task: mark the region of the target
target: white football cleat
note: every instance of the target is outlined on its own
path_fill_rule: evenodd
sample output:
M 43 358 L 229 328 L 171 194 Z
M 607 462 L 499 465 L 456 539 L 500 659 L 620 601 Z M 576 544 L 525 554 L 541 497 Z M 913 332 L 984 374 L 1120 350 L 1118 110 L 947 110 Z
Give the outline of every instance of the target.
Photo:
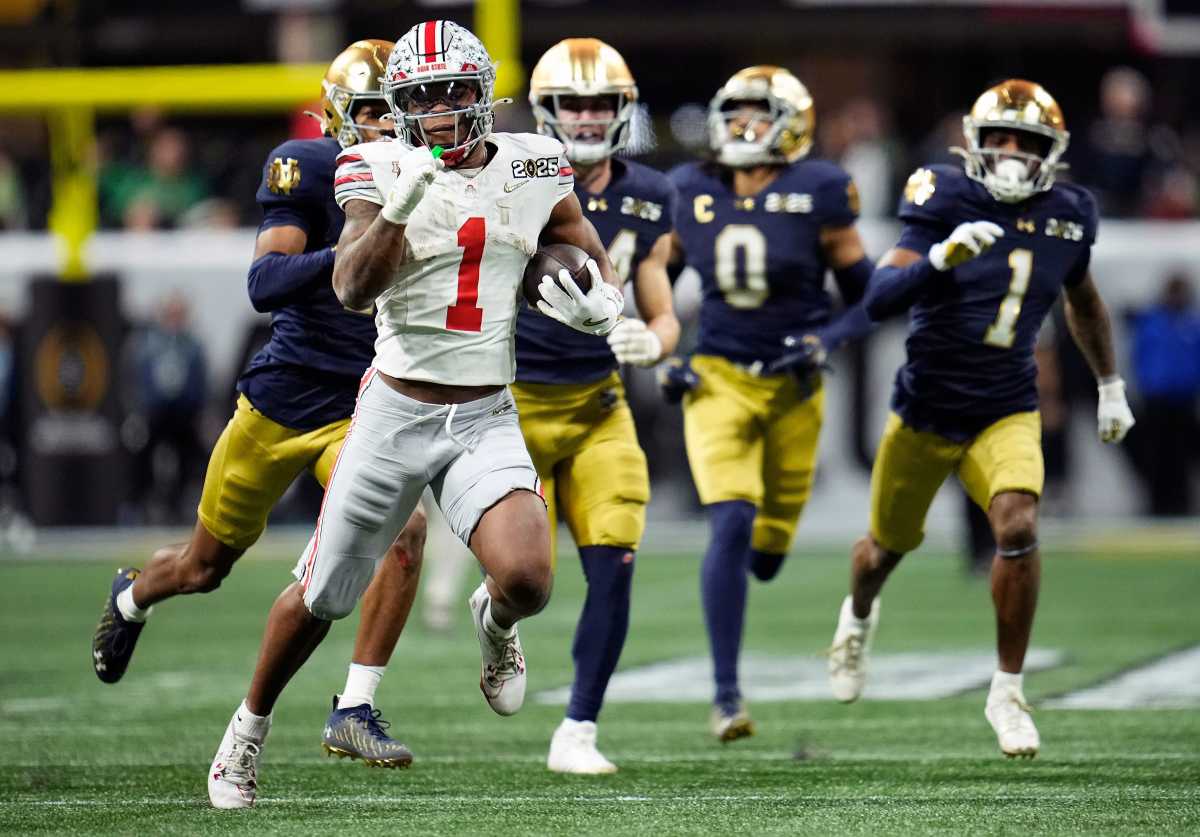
M 596 775 L 617 773 L 618 768 L 596 749 L 597 727 L 593 721 L 576 721 L 568 718 L 563 720 L 553 734 L 546 766 L 553 772 L 583 775 Z
M 872 602 L 870 614 L 866 619 L 858 619 L 852 611 L 852 597 L 847 596 L 842 605 L 837 626 L 831 647 L 827 652 L 831 691 L 836 699 L 842 702 L 852 702 L 861 696 L 865 685 L 868 653 L 879 619 L 880 601 L 878 597 Z
M 480 687 L 490 707 L 498 714 L 505 716 L 513 715 L 522 707 L 526 689 L 526 668 L 519 636 L 515 624 L 507 637 L 497 637 L 485 628 L 484 622 L 490 600 L 490 595 L 484 581 L 471 595 L 469 602 L 482 656 Z
M 207 784 L 210 803 L 217 809 L 236 809 L 253 807 L 257 793 L 257 771 L 263 740 L 256 741 L 236 733 L 234 729 L 235 720 L 231 719 L 209 771 Z
M 1031 708 L 1026 702 L 1020 687 L 1013 685 L 997 685 L 997 680 L 1001 672 L 997 672 L 994 676 L 985 707 L 985 716 L 995 731 L 1001 751 L 1009 758 L 1023 757 L 1032 758 L 1037 755 L 1040 745 L 1040 737 L 1031 717 Z

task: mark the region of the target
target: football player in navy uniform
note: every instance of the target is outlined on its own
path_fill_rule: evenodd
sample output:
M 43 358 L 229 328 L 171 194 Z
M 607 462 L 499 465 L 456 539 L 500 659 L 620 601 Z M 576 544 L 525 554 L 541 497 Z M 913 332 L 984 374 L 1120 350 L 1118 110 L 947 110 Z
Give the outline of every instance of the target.
M 749 573 L 766 582 L 779 571 L 812 486 L 823 404 L 820 369 L 828 352 L 871 329 L 859 303 L 872 270 L 855 227 L 858 201 L 854 182 L 836 164 L 808 157 L 814 132 L 813 102 L 805 86 L 786 69 L 759 65 L 738 72 L 718 91 L 709 108 L 709 138 L 714 161 L 684 164 L 669 174 L 679 192 L 674 260 L 683 259 L 700 273 L 703 289 L 698 347 L 691 359 L 666 368 L 662 380 L 667 399 L 683 401 L 686 447 L 695 483 L 710 520 L 711 537 L 701 571 L 702 596 L 717 686 L 710 730 L 723 742 L 754 734 L 737 679 Z M 837 315 L 824 283 L 831 268 L 847 310 Z
M 618 769 L 596 749 L 596 719 L 627 634 L 634 556 L 643 532 L 649 489 L 648 470 L 618 371 L 619 362 L 651 367 L 675 347 L 679 334 L 667 271 L 675 191 L 665 175 L 633 161 L 612 156 L 628 143 L 638 91 L 620 53 L 595 38 L 568 38 L 543 54 L 531 75 L 530 100 L 540 131 L 561 140 L 575 174 L 575 191 L 587 219 L 594 225 L 622 282 L 632 282 L 639 318 L 625 317 L 606 338 L 583 334 L 529 308 L 521 310 L 516 334 L 517 374 L 512 390 L 519 407 L 522 432 L 543 483 L 551 520 L 564 520 L 578 547 L 588 590 L 572 647 L 576 672 L 566 716 L 552 738 L 547 764 L 552 771 L 581 774 L 611 773 Z
M 239 381 L 236 411 L 212 451 L 191 541 L 158 549 L 143 571 L 128 567 L 118 572 L 93 641 L 93 665 L 101 681 L 115 683 L 123 676 L 152 605 L 175 596 L 214 591 L 239 558 L 263 533 L 269 512 L 295 478 L 306 470 L 323 485 L 328 481 L 351 419 L 359 380 L 373 358 L 376 331 L 372 316 L 344 310 L 331 287 L 334 248 L 344 222 L 333 196 L 335 160 L 342 147 L 381 136 L 380 118 L 388 111 L 379 83 L 392 46 L 388 41 L 366 40 L 353 43 L 332 62 L 323 83 L 323 138 L 287 141 L 268 154 L 257 199 L 264 212 L 247 281 L 253 307 L 272 316 L 272 339 L 250 362 Z M 383 561 L 366 597 L 347 684 L 326 724 L 323 745 L 329 754 L 349 755 L 375 765 L 405 766 L 412 755 L 384 732 L 373 706 L 374 693 L 411 606 L 423 551 L 424 521 L 419 510 Z
M 1044 476 L 1036 385 L 1035 341 L 1044 317 L 1062 294 L 1070 332 L 1099 382 L 1098 427 L 1102 442 L 1118 443 L 1134 423 L 1115 364 L 1108 313 L 1088 269 L 1097 227 L 1096 203 L 1086 189 L 1054 180 L 1069 138 L 1059 106 L 1041 86 L 1024 80 L 1008 80 L 984 92 L 964 119 L 965 167 L 938 165 L 919 169 L 910 177 L 899 209 L 903 227 L 898 244 L 884 256 L 870 283 L 864 305 L 874 321 L 910 310 L 907 360 L 896 376 L 892 408 L 873 467 L 870 532 L 853 547 L 851 594 L 844 600 L 829 659 L 831 685 L 836 698 L 851 702 L 863 692 L 870 641 L 878 621 L 880 588 L 902 557 L 922 543 L 924 519 L 937 489 L 954 472 L 975 502 L 987 512 L 998 548 L 991 567 L 991 591 L 996 614 L 999 667 L 992 680 L 985 711 L 1005 755 L 1033 757 L 1040 741 L 1023 695 L 1022 669 L 1036 607 L 1040 573 L 1037 527 L 1038 503 Z

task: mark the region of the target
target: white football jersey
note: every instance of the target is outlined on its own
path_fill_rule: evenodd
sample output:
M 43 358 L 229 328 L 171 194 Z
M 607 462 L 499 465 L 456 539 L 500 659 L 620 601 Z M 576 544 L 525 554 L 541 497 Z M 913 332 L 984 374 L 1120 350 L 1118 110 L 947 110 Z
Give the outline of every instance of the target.
M 554 206 L 573 191 L 573 172 L 559 141 L 542 135 L 494 133 L 486 139 L 496 150 L 489 163 L 471 178 L 448 168 L 438 174 L 411 216 L 404 234 L 413 259 L 399 269 L 395 283 L 376 299 L 378 334 L 374 367 L 393 377 L 455 385 L 505 385 L 515 377 L 514 332 L 523 272 Z M 339 206 L 359 198 L 382 206 L 396 178 L 405 147 L 396 142 L 380 141 L 351 146 L 339 156 L 334 195 Z

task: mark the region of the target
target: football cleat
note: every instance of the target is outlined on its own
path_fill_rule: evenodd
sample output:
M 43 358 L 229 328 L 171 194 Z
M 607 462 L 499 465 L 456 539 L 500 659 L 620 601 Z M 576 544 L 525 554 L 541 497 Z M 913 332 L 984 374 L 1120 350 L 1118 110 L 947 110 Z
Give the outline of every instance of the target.
M 755 735 L 755 724 L 749 715 L 743 702 L 739 699 L 734 701 L 717 703 L 713 708 L 710 717 L 710 730 L 717 739 L 724 743 Z
M 324 728 L 322 746 L 327 755 L 361 760 L 371 767 L 406 768 L 412 763 L 413 755 L 405 745 L 386 734 L 389 723 L 381 719 L 381 711 L 366 703 L 342 709 L 337 708 L 338 699 L 335 695 L 331 713 Z
M 558 726 L 553 735 L 547 760 L 547 768 L 553 772 L 583 775 L 599 775 L 616 773 L 618 768 L 596 749 L 597 727 L 593 721 L 577 721 L 567 718 Z
M 146 623 L 128 621 L 122 615 L 117 605 L 117 596 L 132 584 L 141 571 L 136 568 L 121 568 L 117 573 L 105 603 L 100 621 L 94 633 L 92 648 L 92 664 L 95 672 L 101 681 L 114 684 L 121 679 L 129 664 L 136 642 Z
M 873 601 L 869 616 L 865 619 L 858 619 L 852 611 L 852 597 L 847 596 L 843 603 L 832 644 L 827 652 L 831 691 L 838 701 L 849 703 L 860 697 L 865 685 L 869 650 L 878 623 L 880 604 L 878 597 Z
M 1031 708 L 1027 703 L 1020 688 L 1013 686 L 998 686 L 994 679 L 986 701 L 985 715 L 996 734 L 1000 748 L 1006 757 L 1013 758 L 1032 758 L 1037 755 L 1040 745 L 1039 735 L 1031 717 Z
M 515 714 L 523 704 L 526 687 L 526 668 L 519 636 L 515 625 L 508 637 L 495 637 L 483 626 L 490 598 L 485 582 L 480 585 L 468 600 L 482 655 L 480 687 L 489 705 L 496 713 L 506 716 Z
M 253 807 L 257 794 L 257 770 L 264 739 L 256 741 L 235 732 L 236 712 L 229 724 L 210 768 L 207 781 L 209 798 L 213 807 L 220 809 L 237 809 Z

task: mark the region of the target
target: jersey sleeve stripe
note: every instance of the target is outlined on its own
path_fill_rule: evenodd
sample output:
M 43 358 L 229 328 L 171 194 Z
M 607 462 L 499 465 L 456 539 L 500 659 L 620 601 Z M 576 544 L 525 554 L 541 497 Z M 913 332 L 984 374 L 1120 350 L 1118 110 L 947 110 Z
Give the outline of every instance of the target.
M 342 154 L 337 157 L 336 162 L 339 166 L 343 164 L 363 161 L 362 155 L 348 154 Z
M 353 173 L 337 177 L 334 182 L 335 187 L 354 182 L 373 182 L 373 175 L 369 172 L 365 173 Z

